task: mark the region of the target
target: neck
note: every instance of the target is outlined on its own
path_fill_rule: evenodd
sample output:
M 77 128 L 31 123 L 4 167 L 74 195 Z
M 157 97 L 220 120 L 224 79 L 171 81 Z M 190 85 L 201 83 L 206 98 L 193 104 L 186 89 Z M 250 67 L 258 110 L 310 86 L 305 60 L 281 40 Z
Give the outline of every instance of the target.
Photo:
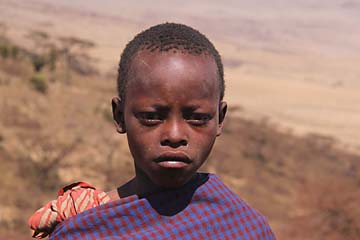
M 134 188 L 138 196 L 143 196 L 159 191 L 163 189 L 162 187 L 157 185 L 153 183 L 143 171 L 137 168 L 136 169 L 136 176 L 134 179 Z
M 128 182 L 117 189 L 118 193 L 121 198 L 127 197 L 133 195 L 137 195 L 140 197 L 142 197 L 155 192 L 159 191 L 163 188 L 154 184 L 147 176 L 144 172 L 139 169 L 135 167 L 136 176 Z

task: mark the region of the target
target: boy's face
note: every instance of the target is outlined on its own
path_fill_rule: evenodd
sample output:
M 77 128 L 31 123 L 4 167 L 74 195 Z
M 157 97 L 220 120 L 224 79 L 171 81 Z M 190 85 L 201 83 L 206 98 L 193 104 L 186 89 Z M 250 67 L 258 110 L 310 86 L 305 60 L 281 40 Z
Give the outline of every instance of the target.
M 137 175 L 143 174 L 156 185 L 170 188 L 179 187 L 188 182 L 207 158 L 213 146 L 215 139 L 221 132 L 223 124 L 222 120 L 226 111 L 226 103 L 219 101 L 219 92 L 217 68 L 216 64 L 212 57 L 207 55 L 193 55 L 184 53 L 139 51 L 133 59 L 128 75 L 128 85 L 126 91 L 126 98 L 124 102 L 118 98 L 114 98 L 115 114 L 119 132 L 126 132 L 130 150 L 134 158 Z

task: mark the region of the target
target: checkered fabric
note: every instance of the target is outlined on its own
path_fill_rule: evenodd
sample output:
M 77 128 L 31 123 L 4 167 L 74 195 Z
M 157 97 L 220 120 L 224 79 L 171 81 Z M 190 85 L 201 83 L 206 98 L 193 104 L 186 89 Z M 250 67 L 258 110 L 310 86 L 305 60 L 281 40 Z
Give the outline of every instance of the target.
M 190 182 L 180 189 L 164 191 L 143 197 L 131 196 L 93 208 L 68 219 L 57 225 L 50 239 L 136 239 L 241 239 L 252 240 L 256 239 L 271 240 L 276 239 L 263 215 L 248 205 L 222 183 L 217 176 L 210 174 L 198 174 L 195 180 Z

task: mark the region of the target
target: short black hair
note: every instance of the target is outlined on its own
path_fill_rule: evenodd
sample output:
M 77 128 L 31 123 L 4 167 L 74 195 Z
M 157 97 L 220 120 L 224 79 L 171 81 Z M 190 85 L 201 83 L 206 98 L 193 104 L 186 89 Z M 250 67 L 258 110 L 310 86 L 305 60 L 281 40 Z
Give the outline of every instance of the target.
M 118 72 L 118 77 L 117 81 L 119 97 L 124 100 L 125 99 L 129 68 L 133 58 L 136 53 L 141 50 L 156 51 L 179 51 L 190 54 L 199 55 L 204 53 L 212 56 L 216 63 L 218 70 L 218 75 L 220 95 L 220 100 L 223 100 L 225 88 L 223 66 L 220 55 L 208 38 L 197 30 L 183 24 L 171 23 L 163 23 L 152 27 L 137 34 L 126 46 L 121 55 Z

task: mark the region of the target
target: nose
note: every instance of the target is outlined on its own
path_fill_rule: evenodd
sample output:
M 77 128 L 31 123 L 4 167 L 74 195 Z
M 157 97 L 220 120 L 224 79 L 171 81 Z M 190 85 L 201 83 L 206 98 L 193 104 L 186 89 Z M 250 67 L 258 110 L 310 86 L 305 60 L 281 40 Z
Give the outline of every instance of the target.
M 164 123 L 163 128 L 163 133 L 161 141 L 161 146 L 168 146 L 172 148 L 177 148 L 183 146 L 187 146 L 188 142 L 186 131 L 186 127 L 182 120 L 178 119 L 169 119 Z

